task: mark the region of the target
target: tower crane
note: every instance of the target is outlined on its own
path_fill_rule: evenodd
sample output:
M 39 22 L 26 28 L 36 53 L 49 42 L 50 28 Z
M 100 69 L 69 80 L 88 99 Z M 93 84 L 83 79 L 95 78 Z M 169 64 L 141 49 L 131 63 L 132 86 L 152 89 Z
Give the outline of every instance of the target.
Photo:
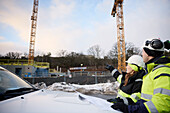
M 34 53 L 35 45 L 36 31 L 37 23 L 38 9 L 38 5 L 39 1 L 38 0 L 34 0 L 33 9 L 31 19 L 32 22 L 31 27 L 30 43 L 29 49 L 28 64 L 33 64 L 34 62 Z
M 117 40 L 118 56 L 118 70 L 120 71 L 124 71 L 126 70 L 126 66 L 125 59 L 126 61 L 125 49 L 125 45 L 124 30 L 124 25 L 123 10 L 123 1 L 125 0 L 115 0 L 114 3 L 113 8 L 111 14 L 114 18 L 116 14 L 117 31 Z

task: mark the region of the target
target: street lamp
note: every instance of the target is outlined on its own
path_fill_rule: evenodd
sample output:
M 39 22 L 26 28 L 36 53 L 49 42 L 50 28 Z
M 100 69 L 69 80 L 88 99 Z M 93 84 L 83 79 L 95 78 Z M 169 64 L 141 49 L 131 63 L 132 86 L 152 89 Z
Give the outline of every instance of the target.
M 82 75 L 82 70 L 83 72 L 82 68 L 83 64 L 80 64 L 81 68 L 81 77 Z

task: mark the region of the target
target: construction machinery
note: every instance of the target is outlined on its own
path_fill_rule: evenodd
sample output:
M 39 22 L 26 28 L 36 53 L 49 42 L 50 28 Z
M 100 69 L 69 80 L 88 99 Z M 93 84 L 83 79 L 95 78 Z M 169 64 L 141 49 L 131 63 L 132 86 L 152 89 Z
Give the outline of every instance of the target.
M 39 1 L 38 0 L 34 0 L 33 9 L 33 10 L 31 18 L 32 24 L 31 23 L 31 28 L 30 43 L 29 50 L 28 63 L 31 65 L 35 64 L 34 63 L 34 53 L 35 45 L 36 31 L 37 23 L 38 9 L 38 5 Z
M 125 62 L 126 58 L 125 49 L 125 45 L 124 30 L 124 25 L 123 10 L 123 1 L 125 0 L 115 0 L 114 3 L 113 8 L 111 14 L 114 18 L 116 14 L 117 29 L 117 39 L 118 55 L 118 70 L 121 71 L 126 71 L 126 64 Z

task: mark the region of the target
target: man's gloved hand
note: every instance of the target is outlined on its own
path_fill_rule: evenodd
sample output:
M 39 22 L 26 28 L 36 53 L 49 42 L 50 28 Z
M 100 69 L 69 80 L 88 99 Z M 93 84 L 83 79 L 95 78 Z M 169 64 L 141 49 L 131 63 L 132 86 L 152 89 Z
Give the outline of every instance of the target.
M 119 97 L 115 99 L 117 99 L 117 102 L 123 102 L 124 103 L 123 99 L 122 99 Z
M 106 100 L 109 102 L 114 103 L 120 102 L 124 102 L 123 99 L 122 100 L 119 96 L 118 98 L 110 99 Z
M 108 102 L 113 103 L 117 103 L 117 101 L 114 97 L 114 99 L 107 99 Z
M 115 104 L 111 106 L 113 109 L 122 111 L 124 113 L 128 113 L 128 106 L 126 105 L 122 102 L 116 102 L 118 103 L 113 103 Z
M 115 69 L 113 66 L 107 64 L 105 68 L 111 72 Z

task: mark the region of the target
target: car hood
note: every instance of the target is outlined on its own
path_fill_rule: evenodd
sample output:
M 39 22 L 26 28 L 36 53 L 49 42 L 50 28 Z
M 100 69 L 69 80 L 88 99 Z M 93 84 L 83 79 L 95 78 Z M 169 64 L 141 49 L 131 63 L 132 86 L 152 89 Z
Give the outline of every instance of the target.
M 59 91 L 40 90 L 34 92 L 20 96 L 16 97 L 6 100 L 0 102 L 0 109 L 1 113 L 55 113 L 53 112 L 58 113 L 113 113 L 113 111 L 109 111 L 103 110 L 90 103 L 86 101 L 81 101 L 76 93 L 71 93 Z

